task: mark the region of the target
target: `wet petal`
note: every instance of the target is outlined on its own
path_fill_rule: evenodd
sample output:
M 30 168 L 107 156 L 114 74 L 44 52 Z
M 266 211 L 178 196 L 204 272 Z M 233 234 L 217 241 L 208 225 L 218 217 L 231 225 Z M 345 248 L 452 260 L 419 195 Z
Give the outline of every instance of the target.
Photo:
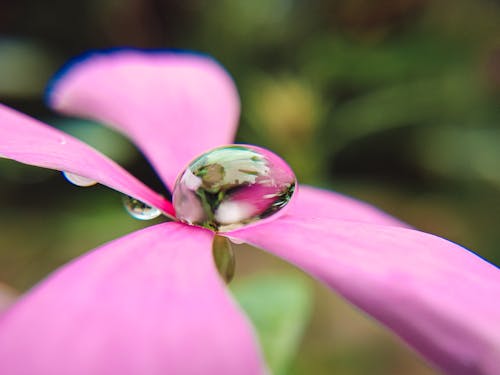
M 176 223 L 165 223 L 136 232 L 89 253 L 57 271 L 30 292 L 0 318 L 0 373 L 5 374 L 232 374 L 259 374 L 264 372 L 260 353 L 250 324 L 229 295 L 214 266 L 211 251 L 212 234 L 206 230 L 193 228 Z
M 129 136 L 143 151 L 168 186 L 172 190 L 177 176 L 194 157 L 210 149 L 233 141 L 239 115 L 239 101 L 236 89 L 230 77 L 220 65 L 210 58 L 195 54 L 167 52 L 148 52 L 136 50 L 117 50 L 95 52 L 78 61 L 63 71 L 49 91 L 49 104 L 55 109 L 64 113 L 91 118 L 108 124 Z
M 22 163 L 69 172 L 85 177 L 141 200 L 168 213 L 173 213 L 173 208 L 170 202 L 151 190 L 118 165 L 91 147 L 69 135 L 5 106 L 0 104 L 0 157 L 12 159 Z
M 357 306 L 387 326 L 431 362 L 448 374 L 496 374 L 500 365 L 500 270 L 464 248 L 439 237 L 409 229 L 321 218 L 297 218 L 285 216 L 264 225 L 244 228 L 231 232 L 231 236 L 262 248 L 291 262 L 326 284 Z
M 393 217 L 379 209 L 369 204 L 341 194 L 305 185 L 300 185 L 296 192 L 296 195 L 290 204 L 288 214 L 297 218 L 323 218 L 336 219 L 394 226 L 408 227 L 410 226 Z

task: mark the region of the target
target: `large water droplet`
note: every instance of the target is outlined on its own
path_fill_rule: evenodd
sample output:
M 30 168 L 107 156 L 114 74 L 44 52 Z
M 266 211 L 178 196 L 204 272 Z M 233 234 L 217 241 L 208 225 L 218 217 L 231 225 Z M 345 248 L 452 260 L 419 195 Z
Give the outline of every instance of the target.
M 173 202 L 177 218 L 184 222 L 222 232 L 234 229 L 268 217 L 277 213 L 290 201 L 296 182 L 295 175 L 288 165 L 280 158 L 271 152 L 256 146 L 244 145 L 233 145 L 216 148 L 200 156 L 190 163 L 178 178 L 173 193 Z
M 127 212 L 133 217 L 140 220 L 150 220 L 156 218 L 161 215 L 162 212 L 156 207 L 150 206 L 141 201 L 129 196 L 124 196 L 123 198 L 124 206 Z
M 82 176 L 69 172 L 63 171 L 62 173 L 63 175 L 68 181 L 77 186 L 84 187 L 88 187 L 97 184 L 97 181 L 90 179 L 86 177 Z

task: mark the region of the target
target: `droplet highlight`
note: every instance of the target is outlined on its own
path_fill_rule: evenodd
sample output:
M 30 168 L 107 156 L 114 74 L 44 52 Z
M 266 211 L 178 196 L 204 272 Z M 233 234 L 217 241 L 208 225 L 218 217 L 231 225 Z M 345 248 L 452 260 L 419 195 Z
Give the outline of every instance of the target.
M 64 171 L 62 173 L 65 178 L 71 183 L 77 186 L 84 187 L 89 187 L 94 185 L 97 184 L 97 181 L 90 179 L 86 177 L 75 174 L 70 172 Z
M 279 157 L 270 151 L 256 146 L 246 145 L 231 145 L 214 149 L 200 156 L 190 163 L 178 178 L 173 193 L 173 202 L 177 218 L 181 221 L 220 232 L 232 230 L 262 220 L 278 213 L 287 205 L 293 194 L 296 183 L 295 175 L 289 166 Z
M 130 215 L 136 219 L 141 220 L 151 220 L 156 218 L 162 214 L 161 210 L 155 207 L 150 206 L 139 200 L 129 196 L 123 196 L 123 203 L 126 210 Z

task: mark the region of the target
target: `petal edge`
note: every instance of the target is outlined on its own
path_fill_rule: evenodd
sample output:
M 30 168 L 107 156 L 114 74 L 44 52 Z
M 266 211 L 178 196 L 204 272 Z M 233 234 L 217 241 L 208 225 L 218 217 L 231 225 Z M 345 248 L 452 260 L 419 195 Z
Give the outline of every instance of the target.
M 213 264 L 211 249 L 212 233 L 175 223 L 164 223 L 136 232 L 98 248 L 60 269 L 26 295 L 0 318 L 0 373 L 5 374 L 165 374 L 242 373 L 251 375 L 265 373 L 252 329 L 246 318 L 230 297 Z
M 328 219 L 282 217 L 266 225 L 244 228 L 231 232 L 231 236 L 264 249 L 294 264 L 321 281 L 392 330 L 427 359 L 445 372 L 451 374 L 483 374 L 493 375 L 500 366 L 500 330 L 493 327 L 500 327 L 500 270 L 469 251 L 439 237 L 409 229 Z M 275 233 L 285 233 L 286 237 L 276 236 Z
M 4 105 L 0 104 L 0 157 L 8 158 L 23 163 L 46 168 L 69 172 L 89 178 L 109 187 L 141 200 L 160 209 L 169 214 L 173 214 L 172 204 L 164 198 L 150 189 L 117 164 L 88 145 L 71 136 Z
M 296 218 L 302 217 L 306 220 L 309 218 L 325 218 L 352 221 L 409 228 L 410 226 L 395 218 L 381 210 L 367 203 L 339 193 L 301 184 L 297 190 L 297 196 L 293 198 L 288 214 Z
M 118 49 L 109 51 L 95 51 L 66 69 L 52 85 L 48 98 L 49 105 L 56 110 L 67 114 L 90 118 L 111 126 L 129 136 L 147 156 L 168 187 L 172 190 L 177 176 L 193 158 L 210 149 L 233 141 L 239 116 L 239 97 L 231 77 L 214 59 L 198 54 L 151 50 Z

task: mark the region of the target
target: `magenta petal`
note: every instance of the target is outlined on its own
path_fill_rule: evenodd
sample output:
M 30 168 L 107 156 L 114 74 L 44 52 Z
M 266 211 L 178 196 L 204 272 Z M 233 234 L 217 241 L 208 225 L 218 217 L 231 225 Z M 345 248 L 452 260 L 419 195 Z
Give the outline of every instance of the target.
M 385 225 L 408 227 L 410 226 L 369 204 L 341 194 L 325 190 L 304 185 L 300 185 L 292 202 L 290 203 L 289 214 L 297 218 L 322 218 L 337 219 Z
M 105 123 L 128 135 L 143 151 L 168 186 L 172 189 L 177 176 L 193 158 L 210 149 L 233 141 L 239 115 L 239 98 L 233 82 L 224 69 L 212 59 L 194 54 L 166 52 L 143 52 L 136 50 L 119 50 L 112 52 L 97 52 L 71 66 L 54 85 L 49 93 L 50 104 L 54 109 L 68 114 L 91 118 Z
M 0 104 L 0 157 L 12 159 L 22 163 L 69 172 L 88 178 L 152 205 L 168 213 L 173 214 L 173 208 L 170 202 L 147 187 L 118 165 L 91 147 L 69 135 L 5 106 Z
M 93 251 L 57 271 L 26 295 L 0 318 L 0 371 L 1 375 L 20 374 L 106 374 L 259 374 L 265 371 L 251 326 L 230 296 L 218 275 L 212 260 L 211 243 L 213 236 L 211 232 L 174 223 L 165 223 L 136 232 Z
M 311 218 L 307 219 L 284 216 L 265 225 L 244 228 L 231 232 L 231 236 L 262 248 L 291 262 L 325 283 L 355 305 L 386 325 L 437 367 L 450 374 L 497 374 L 500 367 L 500 270 L 464 248 L 439 237 L 409 229 L 329 219 Z

